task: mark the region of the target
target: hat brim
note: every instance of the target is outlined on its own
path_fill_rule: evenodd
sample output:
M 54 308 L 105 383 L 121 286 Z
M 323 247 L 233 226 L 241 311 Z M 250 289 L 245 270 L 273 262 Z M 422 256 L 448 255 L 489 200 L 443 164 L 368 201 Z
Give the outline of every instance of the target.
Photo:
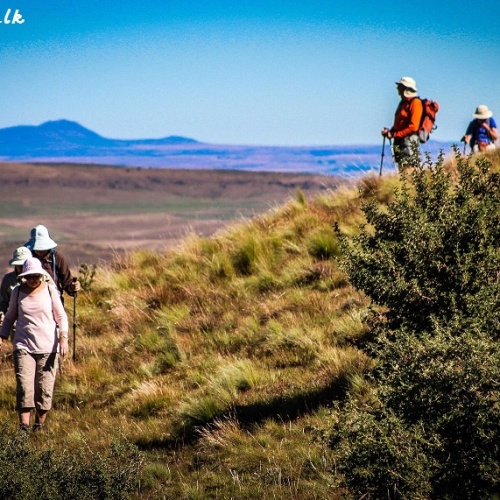
M 20 261 L 20 260 L 15 259 L 11 259 L 9 262 L 9 265 L 12 266 L 22 266 L 24 263 L 26 259 Z
M 32 239 L 27 242 L 24 246 L 26 246 L 29 250 L 34 251 L 40 251 L 51 250 L 57 247 L 57 243 L 50 238 L 45 238 L 42 240 L 34 240 Z
M 22 277 L 34 274 L 40 274 L 48 278 L 50 278 L 50 276 L 45 270 L 41 269 L 37 270 L 33 270 L 22 273 L 19 274 L 18 277 Z
M 414 88 L 415 87 L 410 87 L 399 81 L 400 82 L 395 82 L 396 87 L 397 86 L 401 86 L 405 88 L 407 90 L 412 91 L 416 93 L 418 92 L 418 89 Z
M 472 115 L 474 118 L 483 119 L 487 119 L 492 117 L 493 116 L 493 112 L 491 111 L 489 111 L 483 114 L 475 113 Z

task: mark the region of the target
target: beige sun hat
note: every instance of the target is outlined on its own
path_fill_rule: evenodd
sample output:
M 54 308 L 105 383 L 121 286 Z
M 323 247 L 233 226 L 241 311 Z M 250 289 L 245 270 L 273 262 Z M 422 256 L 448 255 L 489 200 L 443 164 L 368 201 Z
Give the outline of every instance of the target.
M 49 274 L 43 269 L 40 261 L 36 258 L 27 258 L 23 265 L 23 271 L 17 277 L 21 277 L 32 274 L 40 274 L 46 277 L 46 278 L 50 278 Z
M 413 97 L 417 95 L 417 88 L 416 81 L 411 77 L 407 76 L 403 76 L 399 81 L 395 82 L 396 85 L 401 85 L 405 87 L 404 96 L 407 97 Z
M 51 250 L 57 247 L 57 243 L 50 238 L 48 230 L 44 225 L 39 225 L 31 229 L 30 240 L 24 245 L 32 251 L 40 251 Z
M 473 115 L 474 118 L 483 119 L 487 119 L 493 116 L 493 113 L 486 105 L 482 104 L 477 107 L 475 112 Z
M 23 246 L 18 248 L 13 252 L 13 258 L 9 261 L 9 265 L 14 266 L 19 266 L 23 265 L 26 259 L 32 257 L 32 253 L 31 252 L 27 247 Z

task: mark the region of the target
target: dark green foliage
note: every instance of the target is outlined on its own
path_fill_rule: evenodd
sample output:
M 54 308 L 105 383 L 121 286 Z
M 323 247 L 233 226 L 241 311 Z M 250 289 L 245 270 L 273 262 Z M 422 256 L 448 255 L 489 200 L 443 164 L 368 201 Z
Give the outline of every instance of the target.
M 431 480 L 436 464 L 431 455 L 426 452 L 430 445 L 426 440 L 424 429 L 418 426 L 407 426 L 394 412 L 380 409 L 370 412 L 357 409 L 355 405 L 339 410 L 340 420 L 336 422 L 330 445 L 336 450 L 337 460 L 337 471 L 343 474 L 354 498 L 386 499 L 390 498 L 427 499 L 432 489 Z
M 143 458 L 135 447 L 126 443 L 113 443 L 106 454 L 83 452 L 75 454 L 56 452 L 50 449 L 42 451 L 35 448 L 28 436 L 18 433 L 14 435 L 10 434 L 7 425 L 3 425 L 0 435 L 0 462 L 2 470 L 0 477 L 0 498 L 16 500 L 51 500 L 55 498 L 69 498 L 77 500 L 117 500 L 127 498 L 129 493 L 137 490 L 137 477 Z
M 447 320 L 457 315 L 466 317 L 477 316 L 479 304 L 497 299 L 500 262 L 498 247 L 500 239 L 500 210 L 499 175 L 491 171 L 491 165 L 485 160 L 480 160 L 475 166 L 460 157 L 458 167 L 460 178 L 455 188 L 441 162 L 428 168 L 419 162 L 411 173 L 412 185 L 406 183 L 385 212 L 378 209 L 376 202 L 370 202 L 363 206 L 368 223 L 376 232 L 366 231 L 349 243 L 343 238 L 343 249 L 347 257 L 345 268 L 353 284 L 367 294 L 377 303 L 391 308 L 388 317 L 394 327 L 405 322 L 416 331 L 427 330 L 435 317 Z
M 447 498 L 447 493 L 460 491 L 479 494 L 484 498 L 492 491 L 493 484 L 500 488 L 500 411 L 499 403 L 500 353 L 497 342 L 491 340 L 488 334 L 475 329 L 464 331 L 457 329 L 436 327 L 431 334 L 417 338 L 408 332 L 400 331 L 397 338 L 390 341 L 382 337 L 379 355 L 380 387 L 380 400 L 410 426 L 422 426 L 428 439 L 440 440 L 440 445 L 428 449 L 429 454 L 439 463 L 433 481 L 434 491 L 439 498 Z
M 500 282 L 500 178 L 487 161 L 458 158 L 458 178 L 454 183 L 440 161 L 435 165 L 414 161 L 412 172 L 402 172 L 412 178 L 395 196 L 387 211 L 380 210 L 374 202 L 364 206 L 368 225 L 359 237 L 349 240 L 340 238 L 346 257 L 344 267 L 353 283 L 379 304 L 387 307 L 387 314 L 372 318 L 373 341 L 366 348 L 379 362 L 372 379 L 378 388 L 377 404 L 360 410 L 354 398 L 346 406 L 342 422 L 334 428 L 332 439 L 340 468 L 351 492 L 373 498 L 486 498 L 500 491 Z

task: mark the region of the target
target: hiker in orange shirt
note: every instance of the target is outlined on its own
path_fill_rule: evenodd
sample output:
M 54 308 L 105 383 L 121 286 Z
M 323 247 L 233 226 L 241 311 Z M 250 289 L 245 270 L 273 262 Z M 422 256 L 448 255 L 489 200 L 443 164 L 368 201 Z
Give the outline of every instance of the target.
M 396 82 L 398 94 L 402 97 L 395 113 L 394 124 L 391 129 L 385 128 L 381 131 L 382 135 L 390 139 L 394 138 L 394 160 L 399 166 L 407 157 L 411 156 L 413 144 L 419 144 L 419 137 L 418 133 L 423 113 L 423 107 L 422 102 L 418 97 L 416 82 L 413 78 L 405 76 Z

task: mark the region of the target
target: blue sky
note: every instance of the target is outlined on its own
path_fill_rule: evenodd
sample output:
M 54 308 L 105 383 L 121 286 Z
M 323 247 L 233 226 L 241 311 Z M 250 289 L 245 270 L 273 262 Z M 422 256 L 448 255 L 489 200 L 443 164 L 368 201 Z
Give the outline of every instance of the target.
M 73 120 L 108 138 L 151 138 L 180 135 L 211 143 L 269 145 L 381 144 L 380 128 L 391 123 L 398 99 L 394 82 L 404 75 L 415 77 L 421 96 L 436 99 L 441 107 L 434 139 L 459 141 L 477 104 L 487 104 L 500 122 L 500 2 L 489 2 L 487 10 L 464 0 L 411 3 L 395 0 L 391 2 L 319 0 L 247 1 L 207 0 L 179 1 L 157 0 L 0 0 L 0 21 L 4 21 L 8 8 L 23 15 L 24 24 L 0 23 L 0 126 L 33 125 L 62 118 Z

